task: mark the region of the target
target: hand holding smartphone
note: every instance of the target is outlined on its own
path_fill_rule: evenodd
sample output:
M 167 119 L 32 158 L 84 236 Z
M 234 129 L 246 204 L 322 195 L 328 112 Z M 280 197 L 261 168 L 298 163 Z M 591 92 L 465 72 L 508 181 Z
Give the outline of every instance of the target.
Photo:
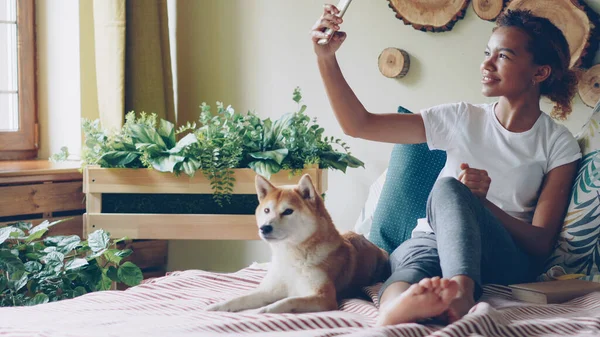
M 336 16 L 340 18 L 342 18 L 344 15 L 349 6 L 352 1 L 353 0 L 340 0 L 340 1 L 337 6 L 337 8 L 339 12 Z M 328 28 L 323 32 L 328 35 L 328 37 L 319 39 L 317 43 L 320 45 L 324 45 L 328 44 L 330 40 L 333 36 L 335 32 L 334 31 L 333 29 L 328 27 Z

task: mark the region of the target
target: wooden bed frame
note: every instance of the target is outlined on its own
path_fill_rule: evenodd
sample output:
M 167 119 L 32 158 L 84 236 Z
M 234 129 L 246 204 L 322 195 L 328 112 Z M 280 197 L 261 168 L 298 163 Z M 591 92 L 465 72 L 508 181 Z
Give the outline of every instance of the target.
M 87 166 L 84 171 L 83 190 L 86 196 L 86 211 L 83 224 L 85 234 L 101 228 L 109 232 L 113 238 L 126 237 L 131 239 L 196 240 L 254 240 L 259 239 L 254 215 L 192 214 L 152 214 L 102 213 L 102 193 L 109 193 L 212 194 L 210 183 L 200 172 L 193 178 L 184 175 L 176 176 L 171 173 L 164 173 L 149 169 L 108 169 L 95 166 Z M 288 171 L 276 173 L 270 180 L 274 185 L 296 184 L 303 174 L 309 174 L 318 191 L 323 194 L 327 189 L 327 170 L 315 168 L 307 168 L 297 175 L 290 177 Z M 233 194 L 256 194 L 254 181 L 256 173 L 250 169 L 234 169 L 235 182 Z

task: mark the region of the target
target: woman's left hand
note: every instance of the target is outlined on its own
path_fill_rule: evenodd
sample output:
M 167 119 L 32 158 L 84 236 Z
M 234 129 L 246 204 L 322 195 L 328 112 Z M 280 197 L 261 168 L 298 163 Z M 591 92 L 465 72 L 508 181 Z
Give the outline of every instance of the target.
M 470 168 L 468 164 L 462 163 L 460 166 L 461 171 L 458 176 L 458 180 L 468 187 L 472 192 L 482 200 L 486 198 L 489 188 L 491 182 L 491 178 L 488 175 L 487 171 L 478 169 Z

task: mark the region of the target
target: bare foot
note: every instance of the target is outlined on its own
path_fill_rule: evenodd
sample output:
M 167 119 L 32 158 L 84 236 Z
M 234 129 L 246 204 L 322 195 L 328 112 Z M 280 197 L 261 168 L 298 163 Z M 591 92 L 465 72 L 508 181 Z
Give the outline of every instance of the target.
M 398 297 L 389 301 L 385 305 L 380 308 L 379 318 L 376 324 L 378 326 L 415 322 L 428 318 L 435 317 L 440 315 L 448 310 L 451 303 L 455 298 L 459 289 L 459 285 L 456 281 L 448 279 L 441 279 L 435 276 L 434 278 L 421 280 L 418 284 L 414 284 Z
M 468 295 L 461 291 L 457 297 L 451 302 L 446 312 L 447 322 L 451 324 L 459 320 L 469 312 L 471 308 L 475 305 L 475 302 L 472 294 Z

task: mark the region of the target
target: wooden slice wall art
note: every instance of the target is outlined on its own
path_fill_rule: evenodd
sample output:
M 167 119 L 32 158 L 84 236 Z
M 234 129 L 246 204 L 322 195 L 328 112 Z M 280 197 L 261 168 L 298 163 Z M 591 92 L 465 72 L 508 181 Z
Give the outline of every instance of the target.
M 592 67 L 585 72 L 582 76 L 579 82 L 578 87 L 578 92 L 580 97 L 585 104 L 590 107 L 594 107 L 600 100 L 600 64 L 599 64 Z
M 408 53 L 403 50 L 396 48 L 391 47 L 384 49 L 378 58 L 378 66 L 381 73 L 385 76 L 389 78 L 402 78 L 408 73 L 410 65 L 410 59 Z
M 506 1 L 504 0 L 473 0 L 472 4 L 474 12 L 482 19 L 488 21 L 493 21 L 499 16 L 503 9 Z
M 507 6 L 506 10 L 525 9 L 530 10 L 535 15 L 547 18 L 561 30 L 569 43 L 571 55 L 571 67 L 578 66 L 587 67 L 594 57 L 593 53 L 598 45 L 598 40 L 593 38 L 598 21 L 598 15 L 583 3 L 576 0 L 512 0 Z
M 389 0 L 389 7 L 393 9 L 397 18 L 401 20 L 407 25 L 412 25 L 415 29 L 423 31 L 442 32 L 451 30 L 455 23 L 464 17 L 469 1 L 470 0 Z

